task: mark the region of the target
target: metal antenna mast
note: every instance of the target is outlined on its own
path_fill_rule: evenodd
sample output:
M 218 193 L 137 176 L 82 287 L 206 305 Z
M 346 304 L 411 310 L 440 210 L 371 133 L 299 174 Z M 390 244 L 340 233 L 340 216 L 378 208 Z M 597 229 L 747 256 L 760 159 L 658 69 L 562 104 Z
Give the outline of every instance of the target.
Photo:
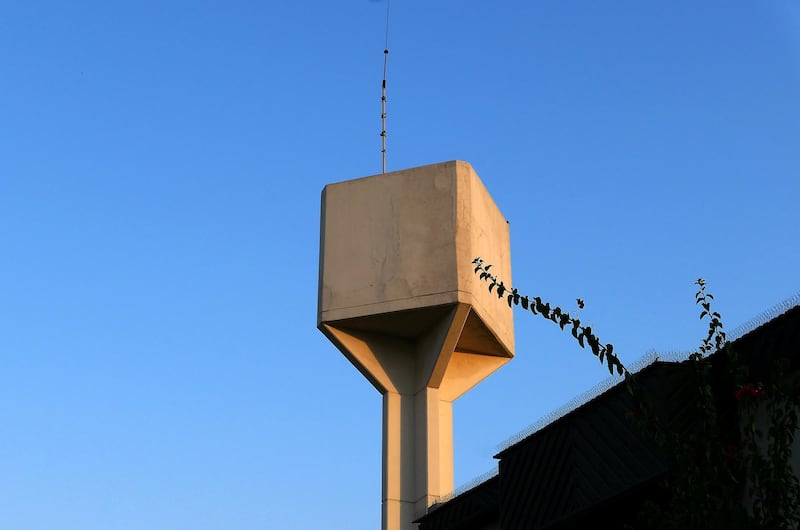
M 381 105 L 382 107 L 381 117 L 382 125 L 381 135 L 382 141 L 382 147 L 381 151 L 382 155 L 382 173 L 386 173 L 386 140 L 387 136 L 386 127 L 386 100 L 386 77 L 388 57 L 389 52 L 388 47 L 389 23 L 389 6 L 390 0 L 387 0 L 386 21 L 384 59 Z

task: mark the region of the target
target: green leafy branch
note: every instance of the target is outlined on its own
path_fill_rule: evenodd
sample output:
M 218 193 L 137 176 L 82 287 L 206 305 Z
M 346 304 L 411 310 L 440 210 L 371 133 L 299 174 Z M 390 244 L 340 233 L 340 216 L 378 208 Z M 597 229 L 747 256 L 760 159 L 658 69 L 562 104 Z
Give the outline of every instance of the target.
M 694 283 L 700 287 L 695 295 L 696 301 L 696 305 L 701 305 L 702 309 L 700 316 L 701 320 L 706 317 L 710 318 L 708 333 L 699 348 L 699 352 L 697 352 L 693 355 L 702 357 L 723 348 L 727 341 L 719 313 L 711 310 L 711 301 L 714 298 L 712 294 L 706 292 L 706 282 L 701 277 Z
M 557 306 L 552 306 L 537 296 L 531 297 L 521 295 L 517 289 L 505 285 L 497 276 L 490 273 L 491 264 L 486 264 L 482 258 L 478 257 L 471 262 L 475 265 L 474 272 L 481 280 L 489 283 L 488 290 L 495 293 L 500 300 L 504 297 L 510 307 L 517 305 L 537 316 L 538 315 L 556 324 L 563 330 L 569 327 L 572 335 L 582 348 L 588 346 L 591 351 L 599 360 L 602 365 L 604 362 L 612 376 L 615 372 L 627 378 L 631 375 L 614 352 L 613 345 L 609 343 L 604 344 L 588 325 L 583 325 L 580 320 Z

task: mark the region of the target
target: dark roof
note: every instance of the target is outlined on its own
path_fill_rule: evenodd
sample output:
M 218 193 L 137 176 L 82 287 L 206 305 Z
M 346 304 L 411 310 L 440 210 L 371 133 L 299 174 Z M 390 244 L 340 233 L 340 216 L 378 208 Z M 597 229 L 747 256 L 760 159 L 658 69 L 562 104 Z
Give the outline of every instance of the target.
M 789 363 L 788 369 L 794 371 L 800 369 L 800 305 L 796 305 L 780 315 L 768 321 L 737 339 L 733 343 L 734 348 L 749 367 L 753 377 L 758 379 L 768 377 L 768 367 L 772 361 L 780 357 L 787 359 Z
M 421 530 L 457 530 L 474 528 L 478 519 L 498 515 L 502 530 L 525 529 L 568 528 L 571 521 L 593 511 L 613 509 L 620 499 L 633 495 L 645 485 L 652 484 L 668 470 L 656 447 L 626 417 L 633 406 L 624 385 L 617 385 L 497 454 L 499 461 L 499 474 L 486 482 L 432 509 L 419 520 Z M 751 368 L 751 373 L 757 378 L 765 376 L 767 362 L 779 356 L 791 359 L 792 369 L 797 370 L 800 360 L 800 306 L 795 306 L 733 341 L 733 347 Z M 692 422 L 687 371 L 690 367 L 684 362 L 655 362 L 638 372 L 640 384 L 652 395 L 660 416 L 673 430 L 681 431 Z
M 457 496 L 458 502 L 446 502 L 432 505 L 427 514 L 417 521 L 426 521 L 424 528 L 428 530 L 469 530 L 498 518 L 499 490 L 498 476 L 496 475 Z
M 617 386 L 541 430 L 498 454 L 501 483 L 500 510 L 502 528 L 537 529 L 619 496 L 641 483 L 654 479 L 667 471 L 667 466 L 656 448 L 627 417 L 633 406 L 625 386 Z M 666 404 L 662 413 L 669 424 L 678 426 L 687 421 L 686 400 L 680 395 L 687 390 L 686 367 L 680 364 L 658 362 L 640 372 L 640 383 L 658 397 L 656 402 Z

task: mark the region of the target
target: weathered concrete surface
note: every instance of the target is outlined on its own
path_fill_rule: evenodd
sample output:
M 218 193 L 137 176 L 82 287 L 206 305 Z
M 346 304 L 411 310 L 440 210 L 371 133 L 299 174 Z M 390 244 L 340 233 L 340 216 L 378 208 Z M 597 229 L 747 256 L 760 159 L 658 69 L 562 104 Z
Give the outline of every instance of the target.
M 514 356 L 513 312 L 486 289 L 473 272 L 472 258 L 482 256 L 507 283 L 511 283 L 509 226 L 471 166 L 467 162 L 454 161 L 331 184 L 324 188 L 322 198 L 318 327 L 383 395 L 383 530 L 413 530 L 413 522 L 438 498 L 453 490 L 452 402 Z
M 511 284 L 509 232 L 507 223 L 481 181 L 468 162 L 452 161 L 327 185 L 323 191 L 320 265 L 319 322 L 331 322 L 413 309 L 431 308 L 454 303 L 465 303 L 471 306 L 499 344 L 495 345 L 483 344 L 492 354 L 507 355 L 514 351 L 512 313 L 501 307 L 485 287 L 476 281 L 471 260 L 478 255 L 493 264 L 493 270 Z M 371 318 L 361 323 L 382 331 L 406 333 L 408 326 L 417 327 L 425 323 L 425 317 L 418 323 L 403 321 L 415 317 L 411 315 L 399 319 Z M 468 339 L 479 343 L 492 338 L 475 336 Z

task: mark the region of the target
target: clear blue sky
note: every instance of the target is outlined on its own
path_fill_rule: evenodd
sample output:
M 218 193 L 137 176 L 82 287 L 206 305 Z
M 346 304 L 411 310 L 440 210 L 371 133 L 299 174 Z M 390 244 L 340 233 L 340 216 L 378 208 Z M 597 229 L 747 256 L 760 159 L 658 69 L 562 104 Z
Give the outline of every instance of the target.
M 46 1 L 6 2 L 0 13 L 0 528 L 23 530 L 376 529 L 380 523 L 380 396 L 316 329 L 319 194 L 326 183 L 380 173 L 380 100 L 386 3 L 369 1 Z M 587 301 L 582 317 L 631 364 L 648 351 L 692 350 L 704 333 L 693 302 L 694 278 L 704 276 L 730 329 L 800 291 L 800 4 L 797 0 L 488 2 L 392 0 L 388 76 L 388 168 L 392 170 L 456 159 L 471 162 L 510 222 L 515 286 L 572 309 L 576 296 Z M 517 314 L 517 358 L 454 404 L 456 485 L 492 469 L 499 444 L 606 377 L 603 367 L 550 324 Z

